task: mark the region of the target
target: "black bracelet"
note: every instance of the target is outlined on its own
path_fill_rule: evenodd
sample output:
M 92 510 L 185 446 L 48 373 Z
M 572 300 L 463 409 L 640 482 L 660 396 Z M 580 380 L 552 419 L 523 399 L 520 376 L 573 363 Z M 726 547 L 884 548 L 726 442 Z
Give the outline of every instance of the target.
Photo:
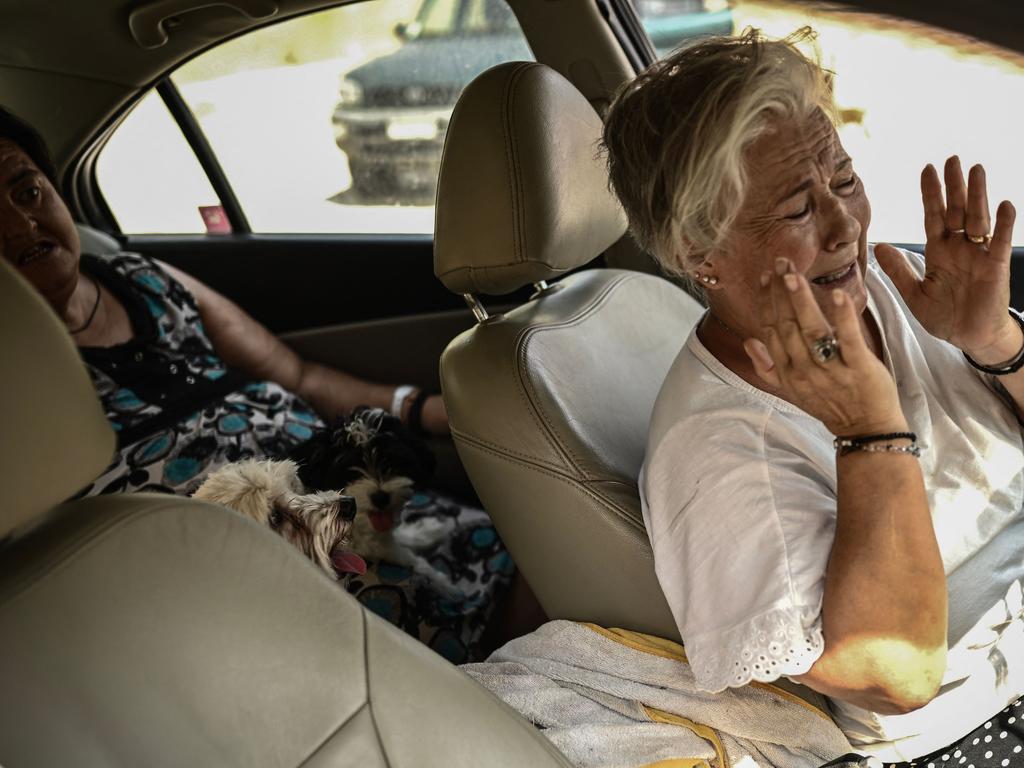
M 417 436 L 424 437 L 428 435 L 422 424 L 422 412 L 425 402 L 432 395 L 425 390 L 421 389 L 415 396 L 410 405 L 407 420 L 407 426 Z
M 896 432 L 880 434 L 845 437 L 836 437 L 833 442 L 835 449 L 842 455 L 858 450 L 862 450 L 865 446 L 873 443 L 886 442 L 899 439 L 905 439 L 910 441 L 912 445 L 916 446 L 917 435 L 913 432 Z
M 1003 365 L 997 366 L 989 366 L 983 365 L 975 361 L 965 352 L 963 352 L 964 356 L 969 364 L 978 370 L 991 375 L 998 376 L 1006 375 L 1017 372 L 1024 366 L 1024 344 L 1015 357 Z M 1024 330 L 1024 318 L 1010 307 L 1009 312 L 1010 315 L 1018 324 L 1023 332 Z

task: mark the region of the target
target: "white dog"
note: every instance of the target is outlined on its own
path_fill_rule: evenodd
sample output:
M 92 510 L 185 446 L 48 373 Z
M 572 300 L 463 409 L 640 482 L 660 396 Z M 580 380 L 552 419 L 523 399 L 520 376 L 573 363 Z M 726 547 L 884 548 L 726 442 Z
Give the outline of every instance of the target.
M 192 497 L 227 506 L 252 518 L 274 530 L 304 553 L 333 578 L 338 578 L 338 572 L 365 572 L 365 563 L 347 551 L 356 515 L 356 504 L 352 498 L 336 491 L 317 491 L 307 494 L 298 474 L 298 468 L 294 461 L 254 460 L 250 459 L 227 464 L 209 475 Z

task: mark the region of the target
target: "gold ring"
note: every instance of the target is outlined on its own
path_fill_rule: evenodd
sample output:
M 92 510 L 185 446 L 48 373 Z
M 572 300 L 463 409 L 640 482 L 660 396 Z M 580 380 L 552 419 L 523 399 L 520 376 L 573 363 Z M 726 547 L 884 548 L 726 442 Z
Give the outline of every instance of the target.
M 990 240 L 990 235 L 982 235 L 978 236 L 965 233 L 967 240 L 974 244 L 983 244 Z
M 949 234 L 962 234 L 966 233 L 964 228 L 959 228 L 957 229 L 952 229 L 948 230 Z

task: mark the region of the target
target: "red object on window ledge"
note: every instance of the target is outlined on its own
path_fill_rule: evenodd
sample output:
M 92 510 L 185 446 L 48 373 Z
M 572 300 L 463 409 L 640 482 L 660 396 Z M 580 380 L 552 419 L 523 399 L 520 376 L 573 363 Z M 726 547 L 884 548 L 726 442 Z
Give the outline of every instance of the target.
M 206 227 L 207 234 L 231 234 L 233 230 L 230 222 L 224 210 L 222 205 L 210 205 L 208 206 L 199 206 L 198 209 Z

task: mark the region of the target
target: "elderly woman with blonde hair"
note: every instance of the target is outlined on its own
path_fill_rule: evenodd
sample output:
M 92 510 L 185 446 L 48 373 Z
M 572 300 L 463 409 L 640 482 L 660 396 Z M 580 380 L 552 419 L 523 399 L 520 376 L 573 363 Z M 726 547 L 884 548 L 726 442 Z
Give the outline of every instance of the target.
M 634 233 L 669 272 L 691 279 L 706 297 L 707 312 L 685 343 L 666 378 L 652 416 L 641 490 L 660 583 L 674 614 L 697 680 L 708 692 L 786 676 L 828 696 L 836 720 L 853 744 L 887 762 L 988 766 L 1017 765 L 1024 742 L 1019 698 L 1024 691 L 1024 464 L 1019 417 L 1024 403 L 1024 324 L 1009 307 L 1009 268 L 1014 207 L 1003 201 L 991 226 L 984 169 L 974 165 L 965 181 L 958 157 L 945 161 L 944 184 L 931 164 L 920 175 L 927 243 L 922 256 L 868 241 L 870 208 L 866 191 L 837 135 L 829 76 L 795 46 L 808 30 L 783 41 L 767 41 L 757 32 L 705 41 L 652 66 L 619 94 L 607 116 L 605 134 L 612 185 L 626 208 Z

